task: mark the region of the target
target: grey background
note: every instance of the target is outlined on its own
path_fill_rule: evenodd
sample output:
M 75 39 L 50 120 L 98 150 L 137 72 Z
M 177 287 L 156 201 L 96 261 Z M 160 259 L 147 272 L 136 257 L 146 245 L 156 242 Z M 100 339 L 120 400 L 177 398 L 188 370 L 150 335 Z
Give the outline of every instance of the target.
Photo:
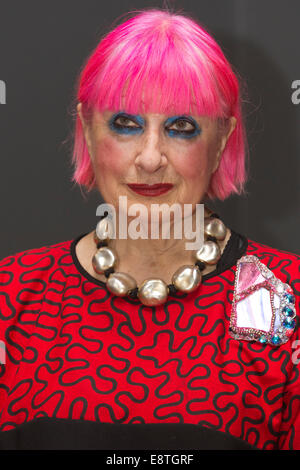
M 70 140 L 73 124 L 71 105 L 75 81 L 81 65 L 103 34 L 107 32 L 120 15 L 130 10 L 148 7 L 163 7 L 163 1 L 122 1 L 104 2 L 89 0 L 84 2 L 28 0 L 24 2 L 13 0 L 0 6 L 0 79 L 5 81 L 7 88 L 6 104 L 0 105 L 1 171 L 0 175 L 1 207 L 1 231 L 0 258 L 24 250 L 72 239 L 82 233 L 92 231 L 97 221 L 95 210 L 101 199 L 96 190 L 85 199 L 80 190 L 71 184 Z M 247 185 L 248 197 L 236 196 L 209 206 L 218 211 L 228 226 L 254 240 L 283 250 L 299 253 L 299 189 L 300 105 L 294 105 L 291 100 L 291 83 L 300 78 L 299 43 L 299 28 L 300 6 L 299 0 L 196 0 L 167 2 L 172 6 L 196 17 L 214 36 L 235 68 L 247 83 L 248 93 L 245 100 L 245 111 L 250 151 L 250 179 Z

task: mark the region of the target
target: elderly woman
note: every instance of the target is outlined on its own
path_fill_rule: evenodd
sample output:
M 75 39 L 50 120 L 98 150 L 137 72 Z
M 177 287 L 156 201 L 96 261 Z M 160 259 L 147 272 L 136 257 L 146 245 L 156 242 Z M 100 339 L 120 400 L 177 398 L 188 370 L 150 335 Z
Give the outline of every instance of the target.
M 213 199 L 225 200 L 231 193 L 243 194 L 246 177 L 245 165 L 246 145 L 238 80 L 216 41 L 193 18 L 163 10 L 151 9 L 138 12 L 106 35 L 91 54 L 81 72 L 76 96 L 77 116 L 73 155 L 74 181 L 89 191 L 96 187 L 106 204 L 107 214 L 102 213 L 95 230 L 68 241 L 25 251 L 7 257 L 0 263 L 0 336 L 3 362 L 0 366 L 0 445 L 4 448 L 28 447 L 151 448 L 227 448 L 300 449 L 299 374 L 297 349 L 299 302 L 299 256 L 258 243 L 231 229 L 206 205 Z M 185 248 L 189 238 L 186 232 L 179 237 L 124 236 L 124 219 L 128 227 L 134 220 L 134 208 L 137 203 L 143 208 L 142 221 L 150 228 L 152 207 L 191 207 L 190 218 L 196 224 L 199 207 L 203 209 L 202 242 L 193 250 Z M 180 216 L 170 215 L 171 228 L 187 219 L 182 211 Z M 157 224 L 162 229 L 164 221 L 159 217 Z

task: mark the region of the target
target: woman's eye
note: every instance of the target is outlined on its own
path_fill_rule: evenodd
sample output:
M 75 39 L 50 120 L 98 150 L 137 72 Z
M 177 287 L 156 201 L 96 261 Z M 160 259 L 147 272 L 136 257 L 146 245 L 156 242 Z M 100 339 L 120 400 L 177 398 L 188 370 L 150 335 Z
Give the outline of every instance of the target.
M 123 127 L 138 127 L 131 119 L 125 116 L 120 116 L 115 120 L 115 124 L 119 125 Z M 134 125 L 129 125 L 130 123 Z
M 175 130 L 183 132 L 193 132 L 195 129 L 195 127 L 189 122 L 185 120 L 182 119 L 178 120 L 170 126 L 169 125 L 168 129 L 173 130 L 175 125 L 177 129 L 175 129 Z
M 178 118 L 168 125 L 166 123 L 166 129 L 170 136 L 179 137 L 193 137 L 200 133 L 200 129 L 194 124 L 187 119 L 183 118 Z M 112 130 L 124 134 L 135 133 L 139 133 L 143 131 L 144 124 L 142 121 L 141 123 L 137 122 L 128 115 L 119 115 L 112 118 L 110 122 L 110 126 Z

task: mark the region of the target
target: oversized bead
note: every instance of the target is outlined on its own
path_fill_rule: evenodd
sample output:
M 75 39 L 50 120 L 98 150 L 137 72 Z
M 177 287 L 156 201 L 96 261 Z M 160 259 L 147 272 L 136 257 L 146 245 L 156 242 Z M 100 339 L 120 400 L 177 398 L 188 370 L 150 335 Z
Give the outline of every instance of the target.
M 114 229 L 112 220 L 107 217 L 105 217 L 98 222 L 96 227 L 95 232 L 94 238 L 96 242 L 107 240 L 111 239 L 114 235 Z
M 196 253 L 196 259 L 209 265 L 213 265 L 217 263 L 221 256 L 221 252 L 219 246 L 214 242 L 209 240 L 204 242 L 202 246 Z
M 191 292 L 195 290 L 199 285 L 201 281 L 202 277 L 201 272 L 197 266 L 193 265 L 184 265 L 175 272 L 172 277 L 172 282 L 179 291 L 186 292 Z
M 118 296 L 123 296 L 127 295 L 130 290 L 138 286 L 137 285 L 135 280 L 133 277 L 126 273 L 120 272 L 111 273 L 107 280 L 106 285 L 107 289 L 112 293 Z
M 147 279 L 143 281 L 138 290 L 137 296 L 142 303 L 147 306 L 156 306 L 161 305 L 167 300 L 168 292 L 168 287 L 165 282 L 160 279 Z
M 227 230 L 226 226 L 224 224 L 220 219 L 215 218 L 209 219 L 204 221 L 204 231 L 206 235 L 212 236 L 216 238 L 218 240 L 224 240 L 226 236 Z
M 112 248 L 104 247 L 100 247 L 94 255 L 92 259 L 92 264 L 95 271 L 99 274 L 103 274 L 105 270 L 115 266 L 117 260 L 117 256 L 115 252 Z

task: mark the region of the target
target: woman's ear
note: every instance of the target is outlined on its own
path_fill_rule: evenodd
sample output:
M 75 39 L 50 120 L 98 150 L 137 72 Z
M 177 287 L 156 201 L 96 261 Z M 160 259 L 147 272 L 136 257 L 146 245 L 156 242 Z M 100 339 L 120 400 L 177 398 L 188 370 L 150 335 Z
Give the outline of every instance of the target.
M 224 127 L 222 128 L 221 132 L 221 136 L 219 139 L 219 145 L 216 157 L 215 165 L 213 170 L 213 174 L 216 171 L 219 165 L 221 158 L 221 156 L 225 148 L 227 142 L 230 136 L 234 130 L 236 126 L 237 120 L 234 116 L 231 116 L 227 121 Z
M 92 148 L 91 143 L 91 130 L 90 123 L 87 122 L 83 116 L 82 109 L 82 104 L 80 101 L 77 106 L 77 110 L 82 126 L 85 139 L 88 149 L 90 156 L 92 155 L 91 152 Z

